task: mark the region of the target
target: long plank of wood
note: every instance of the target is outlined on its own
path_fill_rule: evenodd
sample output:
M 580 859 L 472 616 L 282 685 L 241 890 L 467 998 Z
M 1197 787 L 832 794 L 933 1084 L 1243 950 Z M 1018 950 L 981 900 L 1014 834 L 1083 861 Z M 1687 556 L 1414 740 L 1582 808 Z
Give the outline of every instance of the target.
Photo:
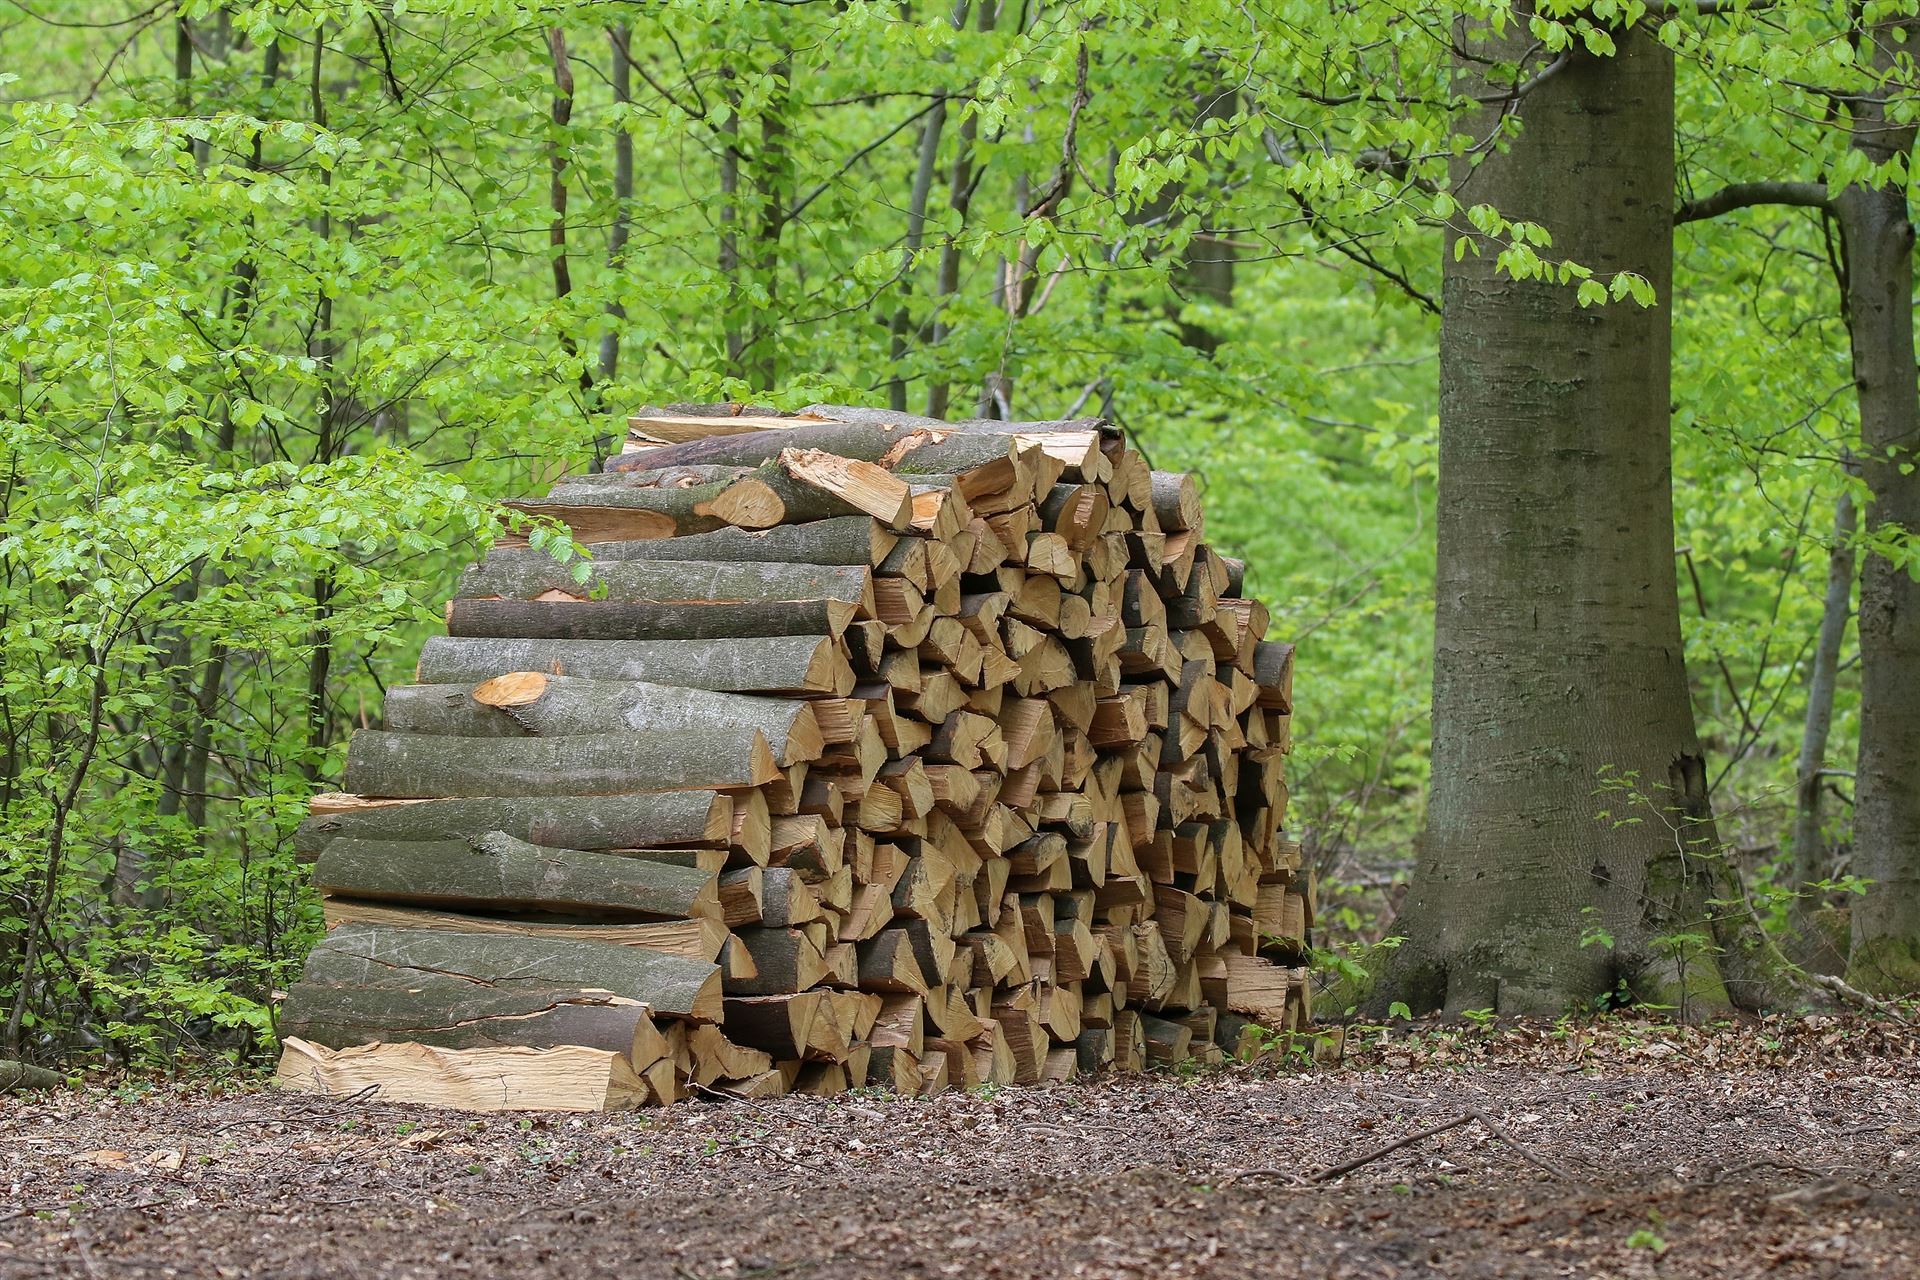
M 646 1104 L 651 1093 L 624 1055 L 588 1047 L 440 1049 L 421 1044 L 369 1044 L 336 1051 L 296 1038 L 285 1041 L 276 1080 L 281 1087 L 338 1098 L 369 1094 L 381 1101 L 440 1106 L 473 1111 L 549 1110 L 585 1112 L 624 1110 Z
M 722 978 L 717 967 L 676 956 L 604 943 L 548 936 L 501 936 L 442 929 L 349 924 L 331 931 L 308 957 L 302 979 L 315 983 L 422 992 L 436 989 L 450 1002 L 485 1011 L 496 1001 L 545 1001 L 556 992 L 571 998 L 625 999 L 650 1005 L 658 1015 L 705 1021 L 719 1020 Z M 290 1004 L 289 1017 L 299 1012 Z
M 433 636 L 424 644 L 417 677 L 424 683 L 475 683 L 517 671 L 536 671 L 587 678 L 636 681 L 728 692 L 794 692 L 846 696 L 855 685 L 853 670 L 834 639 L 827 635 L 766 637 L 719 642 L 616 640 L 497 639 Z
M 616 919 L 721 918 L 717 877 L 693 868 L 606 853 L 537 846 L 496 831 L 462 840 L 418 841 L 334 840 L 315 864 L 314 882 L 322 892 L 376 900 L 499 911 L 541 911 L 568 914 L 606 914 Z
M 362 729 L 350 740 L 344 785 L 360 795 L 405 798 L 614 794 L 764 785 L 779 773 L 763 734 L 717 726 L 699 737 L 630 732 L 557 738 L 456 738 Z
M 416 801 L 388 801 L 332 792 L 315 797 L 312 814 L 296 832 L 296 850 L 303 856 L 316 855 L 334 838 L 409 840 L 453 839 L 493 829 L 534 844 L 589 850 L 653 848 L 657 846 L 727 844 L 732 832 L 735 803 L 727 796 L 703 791 L 607 796 L 492 796 Z

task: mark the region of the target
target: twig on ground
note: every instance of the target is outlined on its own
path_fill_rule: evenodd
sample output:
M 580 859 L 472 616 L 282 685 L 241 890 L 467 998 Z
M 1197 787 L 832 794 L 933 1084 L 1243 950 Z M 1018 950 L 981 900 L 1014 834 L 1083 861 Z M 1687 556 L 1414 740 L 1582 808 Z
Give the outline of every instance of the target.
M 1581 1181 L 1559 1164 L 1534 1151 L 1481 1109 L 1476 1107 L 1469 1110 L 1469 1114 L 1491 1133 L 1507 1145 L 1525 1160 L 1553 1176 L 1567 1182 Z
M 1334 1180 L 1403 1148 L 1472 1122 L 1476 1118 L 1473 1112 L 1467 1112 L 1441 1123 L 1399 1138 L 1368 1151 L 1350 1160 L 1308 1176 L 1308 1182 L 1319 1183 Z

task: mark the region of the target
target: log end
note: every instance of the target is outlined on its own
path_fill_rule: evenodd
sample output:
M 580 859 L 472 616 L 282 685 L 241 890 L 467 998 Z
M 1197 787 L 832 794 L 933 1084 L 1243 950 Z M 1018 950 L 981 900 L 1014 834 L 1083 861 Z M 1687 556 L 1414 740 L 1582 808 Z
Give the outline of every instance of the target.
M 529 671 L 520 671 L 509 673 L 484 681 L 472 690 L 473 700 L 483 705 L 496 708 L 525 706 L 537 701 L 546 691 L 551 678 L 542 673 Z

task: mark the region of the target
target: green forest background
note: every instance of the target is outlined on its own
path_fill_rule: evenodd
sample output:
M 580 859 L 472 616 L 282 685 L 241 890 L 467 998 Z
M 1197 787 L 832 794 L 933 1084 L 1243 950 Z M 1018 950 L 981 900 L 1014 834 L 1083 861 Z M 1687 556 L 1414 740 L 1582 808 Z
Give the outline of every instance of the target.
M 255 1061 L 272 1039 L 271 991 L 289 980 L 320 924 L 289 838 L 310 793 L 336 782 L 347 735 L 410 670 L 460 567 L 499 524 L 491 504 L 593 464 L 643 404 L 686 400 L 843 401 L 957 416 L 1110 416 L 1159 467 L 1203 476 L 1210 533 L 1299 650 L 1291 823 L 1320 873 L 1329 972 L 1365 959 L 1412 864 L 1427 782 L 1440 247 L 1444 223 L 1469 215 L 1447 193 L 1448 161 L 1487 143 L 1455 131 L 1448 24 L 1501 7 L 958 0 L 957 5 L 751 0 L 532 3 L 525 0 L 0 0 L 0 953 L 0 1017 L 13 1050 L 148 1065 Z M 1674 460 L 1687 656 L 1720 827 L 1761 905 L 1779 923 L 1811 663 L 1837 530 L 1859 488 L 1846 466 L 1857 431 L 1833 226 L 1821 209 L 1772 207 L 1680 227 L 1675 266 Z M 1845 73 L 1844 5 L 1738 6 L 1677 18 L 1680 197 L 1780 171 L 1854 178 L 1804 81 Z M 1841 650 L 1817 837 L 1835 885 L 1844 890 L 1857 679 L 1851 631 Z M 1595 306 L 1655 305 L 1632 275 L 1583 282 L 1579 247 L 1495 223 L 1516 273 L 1553 276 Z M 1597 47 L 1628 4 L 1543 5 L 1539 39 Z

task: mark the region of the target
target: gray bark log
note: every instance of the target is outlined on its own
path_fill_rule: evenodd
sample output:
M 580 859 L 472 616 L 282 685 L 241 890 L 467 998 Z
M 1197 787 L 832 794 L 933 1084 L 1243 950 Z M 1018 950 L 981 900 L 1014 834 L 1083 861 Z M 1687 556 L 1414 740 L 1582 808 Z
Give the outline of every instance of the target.
M 436 929 L 347 924 L 333 930 L 309 957 L 303 976 L 306 982 L 407 990 L 415 988 L 470 999 L 469 1008 L 484 1008 L 490 996 L 521 996 L 544 1001 L 558 990 L 622 998 L 650 1005 L 656 1014 L 707 1019 L 717 1016 L 720 978 L 717 966 L 659 952 L 562 938 L 487 935 Z
M 352 736 L 344 778 L 347 789 L 362 796 L 435 798 L 493 796 L 602 795 L 751 786 L 765 780 L 755 765 L 755 731 L 717 725 L 701 736 L 624 733 L 554 738 L 457 738 L 363 730 Z
M 532 601 L 489 599 L 464 599 L 451 602 L 446 610 L 449 635 L 493 639 L 547 639 L 577 641 L 708 641 L 790 636 L 841 635 L 856 613 L 853 605 L 831 600 L 731 604 L 631 603 L 591 601 Z
M 671 641 L 503 639 L 433 636 L 424 644 L 417 677 L 424 683 L 475 683 L 517 671 L 537 671 L 586 678 L 636 681 L 729 692 L 823 692 L 842 697 L 852 690 L 852 675 L 828 635 L 753 638 L 726 644 Z
M 725 824 L 714 815 L 728 813 L 726 799 L 707 792 L 688 791 L 633 795 L 557 797 L 493 797 L 449 799 L 374 806 L 308 818 L 296 832 L 296 852 L 314 857 L 333 839 L 345 837 L 376 840 L 434 840 L 463 838 L 477 832 L 497 830 L 530 843 L 585 850 L 622 849 L 708 843 Z
M 576 582 L 568 568 L 547 559 L 545 563 L 490 557 L 469 567 L 462 575 L 457 595 L 529 600 L 552 590 L 600 600 L 622 602 L 664 602 L 693 609 L 703 605 L 834 600 L 858 604 L 871 597 L 871 570 L 863 565 L 837 566 L 785 563 L 740 563 L 676 561 L 593 562 L 587 583 Z
M 290 987 L 278 1030 L 283 1037 L 296 1037 L 333 1048 L 380 1042 L 409 1042 L 454 1049 L 518 1046 L 538 1048 L 577 1045 L 630 1054 L 652 1020 L 648 1006 L 575 987 L 527 985 L 501 990 L 481 984 L 434 976 L 424 984 L 406 987 L 300 982 Z
M 702 731 L 715 724 L 760 731 L 781 758 L 796 721 L 812 719 L 806 702 L 635 682 L 549 676 L 536 700 L 512 707 L 489 706 L 473 698 L 473 688 L 464 684 L 400 685 L 388 690 L 383 707 L 384 728 L 394 732 L 476 737 L 554 737 L 629 731 L 648 731 L 665 734 Z
M 718 918 L 717 878 L 696 869 L 606 853 L 533 845 L 496 831 L 463 840 L 419 841 L 334 840 L 320 856 L 313 878 L 321 892 L 375 900 L 504 911 L 603 914 L 616 919 L 681 919 L 699 916 Z
M 864 514 L 757 530 L 728 527 L 705 533 L 649 540 L 608 542 L 591 547 L 594 564 L 649 560 L 793 563 L 820 565 L 878 565 L 899 537 Z M 554 563 L 547 552 L 525 547 L 496 547 L 489 555 L 490 562 L 506 564 L 522 561 Z
M 0 1095 L 29 1090 L 41 1090 L 65 1087 L 66 1077 L 56 1072 L 12 1059 L 0 1059 Z

